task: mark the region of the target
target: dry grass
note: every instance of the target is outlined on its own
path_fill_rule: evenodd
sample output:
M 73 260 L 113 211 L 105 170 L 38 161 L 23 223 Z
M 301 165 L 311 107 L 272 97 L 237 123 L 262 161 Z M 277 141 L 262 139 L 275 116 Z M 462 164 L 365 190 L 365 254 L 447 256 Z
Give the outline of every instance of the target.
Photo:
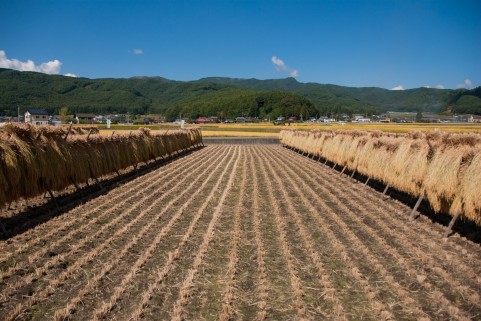
M 478 199 L 481 194 L 481 187 L 479 183 L 481 168 L 480 152 L 481 148 L 481 135 L 473 133 L 462 134 L 458 133 L 424 132 L 412 132 L 408 134 L 385 133 L 378 131 L 312 131 L 282 130 L 280 137 L 283 144 L 326 159 L 337 164 L 341 165 L 415 196 L 425 195 L 435 211 L 449 213 L 454 216 L 460 211 L 465 217 L 481 225 L 481 203 Z
M 436 131 L 458 133 L 470 133 L 472 132 L 481 133 L 481 124 L 459 123 L 383 123 L 346 123 L 342 125 L 335 123 L 327 125 L 321 124 L 316 124 L 303 123 L 299 124 L 291 124 L 292 129 L 309 130 L 319 130 L 323 131 L 336 130 L 368 130 L 366 131 L 379 130 L 384 132 L 399 133 L 408 133 L 414 131 Z
M 277 137 L 282 129 L 298 129 L 303 131 L 316 130 L 321 131 L 344 130 L 365 130 L 369 131 L 376 130 L 394 133 L 408 133 L 412 131 L 432 131 L 460 133 L 471 132 L 481 133 L 481 124 L 456 123 L 450 124 L 445 123 L 439 124 L 407 123 L 403 124 L 391 123 L 348 123 L 341 125 L 336 123 L 327 125 L 320 123 L 293 123 L 289 126 L 277 126 L 270 123 L 238 123 L 228 124 L 220 123 L 218 124 L 207 124 L 195 125 L 201 129 L 203 137 Z M 106 129 L 102 127 L 99 132 L 103 135 L 110 135 L 115 131 L 115 135 L 120 134 L 127 134 L 141 126 L 129 126 L 115 125 L 114 129 Z M 154 132 L 164 132 L 168 130 L 172 130 L 179 129 L 179 125 L 173 124 L 163 124 L 161 125 L 149 125 L 144 127 L 149 128 Z
M 30 230 L 0 242 L 0 315 L 9 320 L 173 320 L 235 320 L 479 320 L 481 315 L 481 250 L 478 245 L 456 235 L 447 242 L 440 241 L 444 228 L 422 217 L 414 224 L 405 220 L 408 207 L 398 202 L 385 202 L 375 193 L 308 158 L 276 145 L 245 145 L 241 146 L 211 145 L 131 180 Z
M 132 131 L 127 135 L 99 135 L 97 129 L 82 127 L 75 128 L 55 127 L 39 127 L 28 125 L 8 125 L 1 128 L 0 135 L 0 177 L 4 178 L 0 184 L 0 206 L 22 198 L 34 197 L 48 191 L 59 191 L 71 185 L 84 183 L 91 179 L 114 173 L 131 166 L 135 168 L 140 163 L 145 163 L 199 145 L 202 141 L 201 131 L 196 128 L 181 130 L 172 130 L 160 133 L 154 133 L 142 128 L 136 131 Z

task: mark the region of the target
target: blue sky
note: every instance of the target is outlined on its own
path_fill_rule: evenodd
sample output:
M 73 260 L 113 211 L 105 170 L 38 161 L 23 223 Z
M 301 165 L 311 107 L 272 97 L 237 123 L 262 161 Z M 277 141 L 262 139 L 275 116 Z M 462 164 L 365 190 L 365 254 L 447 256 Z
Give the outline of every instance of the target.
M 212 76 L 269 79 L 293 76 L 300 82 L 328 83 L 354 87 L 413 88 L 426 86 L 444 88 L 473 88 L 481 85 L 481 1 L 422 1 L 397 0 L 365 1 L 264 1 L 260 0 L 188 1 L 73 1 L 42 1 L 0 0 L 0 66 L 23 70 L 34 70 L 50 73 L 69 74 L 90 78 L 120 78 L 136 76 L 160 76 L 175 80 L 191 80 Z

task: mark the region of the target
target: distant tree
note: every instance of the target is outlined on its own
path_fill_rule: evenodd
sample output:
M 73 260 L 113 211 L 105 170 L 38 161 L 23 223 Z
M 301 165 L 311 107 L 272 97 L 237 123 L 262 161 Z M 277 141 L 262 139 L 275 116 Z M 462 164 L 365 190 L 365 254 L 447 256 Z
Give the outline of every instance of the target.
M 67 123 L 68 119 L 69 111 L 68 107 L 61 107 L 59 111 L 60 119 L 62 123 Z
M 420 112 L 417 112 L 416 116 L 416 120 L 417 122 L 421 122 L 423 119 L 423 117 L 422 112 L 418 111 Z

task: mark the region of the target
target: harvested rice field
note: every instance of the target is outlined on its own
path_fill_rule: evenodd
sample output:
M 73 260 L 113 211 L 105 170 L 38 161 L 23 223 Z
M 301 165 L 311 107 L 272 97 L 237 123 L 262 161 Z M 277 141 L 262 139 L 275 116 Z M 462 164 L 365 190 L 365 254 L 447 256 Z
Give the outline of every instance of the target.
M 422 216 L 414 221 L 408 221 L 409 207 L 393 199 L 384 200 L 380 193 L 320 163 L 277 145 L 228 145 L 216 144 L 200 149 L 110 190 L 35 227 L 0 242 L 0 318 L 10 320 L 481 320 L 481 246 L 455 234 L 444 241 L 445 227 L 432 222 Z

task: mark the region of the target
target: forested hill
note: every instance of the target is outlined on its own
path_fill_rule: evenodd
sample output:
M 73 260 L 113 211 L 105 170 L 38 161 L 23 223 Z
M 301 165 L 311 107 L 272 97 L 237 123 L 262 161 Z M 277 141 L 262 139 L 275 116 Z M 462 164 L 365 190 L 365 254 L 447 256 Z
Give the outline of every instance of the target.
M 199 79 L 200 82 L 206 81 L 259 90 L 285 90 L 299 93 L 308 98 L 319 110 L 345 111 L 357 113 L 366 113 L 392 110 L 401 111 L 445 112 L 458 114 L 467 113 L 481 114 L 481 86 L 471 90 L 462 89 L 452 90 L 446 89 L 420 88 L 405 90 L 391 90 L 375 87 L 348 87 L 329 84 L 307 83 L 301 83 L 292 78 L 273 80 L 246 79 L 215 77 Z
M 31 72 L 21 72 L 8 69 L 0 69 L 0 115 L 16 115 L 18 105 L 22 112 L 31 107 L 44 108 L 53 113 L 57 113 L 62 106 L 78 113 L 123 113 L 142 114 L 153 113 L 164 114 L 170 119 L 176 118 L 181 112 L 184 117 L 210 116 L 235 117 L 243 115 L 265 117 L 288 116 L 301 114 L 306 117 L 330 113 L 361 113 L 365 114 L 378 113 L 389 110 L 410 111 L 444 111 L 456 113 L 474 113 L 481 114 L 481 89 L 465 90 L 442 90 L 422 88 L 402 91 L 394 91 L 378 88 L 357 88 L 311 83 L 301 83 L 292 78 L 269 80 L 222 78 L 206 78 L 189 82 L 174 81 L 159 77 L 137 77 L 117 79 L 110 78 L 100 79 L 76 78 Z

